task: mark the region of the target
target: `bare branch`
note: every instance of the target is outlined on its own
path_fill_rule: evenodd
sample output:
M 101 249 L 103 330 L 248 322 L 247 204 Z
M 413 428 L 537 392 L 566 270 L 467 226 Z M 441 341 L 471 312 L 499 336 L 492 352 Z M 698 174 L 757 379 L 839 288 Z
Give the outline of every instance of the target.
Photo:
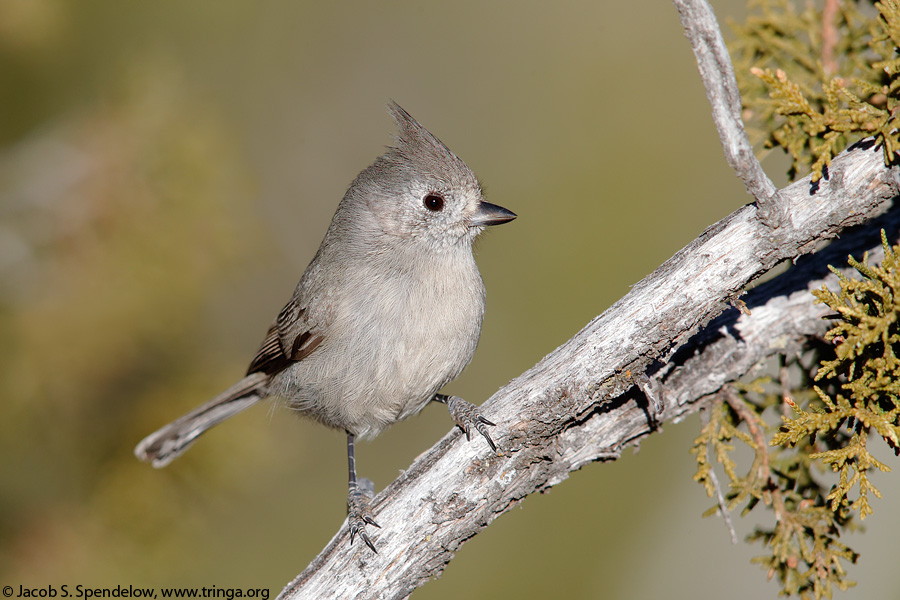
M 772 182 L 765 173 L 754 153 L 740 117 L 742 104 L 731 61 L 711 6 L 704 0 L 673 0 L 678 11 L 682 25 L 693 49 L 712 110 L 713 120 L 717 128 L 727 161 L 743 182 L 749 193 L 756 199 L 760 218 L 773 230 L 783 226 L 788 215 L 785 202 Z
M 738 378 L 771 354 L 791 352 L 806 336 L 824 333 L 823 306 L 814 304 L 807 289 L 820 286 L 827 271 L 824 260 L 843 263 L 851 242 L 863 237 L 879 247 L 880 237 L 871 230 L 850 235 L 745 296 L 750 315 L 729 307 L 729 302 L 744 286 L 779 262 L 807 253 L 839 232 L 885 212 L 898 192 L 897 180 L 884 165 L 881 153 L 870 144 L 850 148 L 833 161 L 830 179 L 813 188 L 808 177 L 782 190 L 794 227 L 772 230 L 758 219 L 754 207 L 746 206 L 706 230 L 701 236 L 632 288 L 631 292 L 534 367 L 504 387 L 482 406 L 486 417 L 498 424 L 492 431 L 505 456 L 495 456 L 485 444 L 465 443 L 459 431 L 450 432 L 377 497 L 372 506 L 379 524 L 377 556 L 360 544 L 349 546 L 346 525 L 311 565 L 283 590 L 281 598 L 402 598 L 442 571 L 461 545 L 529 494 L 549 488 L 589 462 L 616 459 L 624 447 L 655 431 L 657 420 L 678 420 L 706 405 L 723 385 Z M 658 416 L 634 382 L 642 380 L 647 373 L 664 406 Z M 889 212 L 878 226 L 900 231 L 900 210 Z

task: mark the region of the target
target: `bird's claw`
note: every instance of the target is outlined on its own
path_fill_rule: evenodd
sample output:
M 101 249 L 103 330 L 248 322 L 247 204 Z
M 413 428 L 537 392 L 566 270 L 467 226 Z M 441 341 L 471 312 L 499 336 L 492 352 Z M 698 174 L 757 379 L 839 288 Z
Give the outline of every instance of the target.
M 473 428 L 482 435 L 494 452 L 499 455 L 500 453 L 497 446 L 490 436 L 487 429 L 488 426 L 495 426 L 495 424 L 482 415 L 479 407 L 464 400 L 456 396 L 452 396 L 446 400 L 447 407 L 456 424 L 465 432 L 468 441 L 471 441 L 472 430 Z
M 357 535 L 373 552 L 377 554 L 377 549 L 365 530 L 367 524 L 379 528 L 381 527 L 372 517 L 368 494 L 359 486 L 355 484 L 351 486 L 348 497 L 348 522 L 350 533 L 350 544 L 352 545 L 354 540 Z
M 360 538 L 372 551 L 372 552 L 377 554 L 377 549 L 365 530 L 365 523 L 369 523 L 378 527 L 378 525 L 367 518 L 364 523 L 362 519 L 350 519 L 350 544 L 352 545 L 357 533 Z

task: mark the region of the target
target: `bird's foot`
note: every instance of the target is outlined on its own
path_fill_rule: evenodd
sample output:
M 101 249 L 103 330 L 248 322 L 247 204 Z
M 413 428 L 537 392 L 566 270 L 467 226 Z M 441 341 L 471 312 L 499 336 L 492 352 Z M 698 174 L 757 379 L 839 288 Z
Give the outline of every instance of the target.
M 350 533 L 350 540 L 351 546 L 357 534 L 373 552 L 377 554 L 376 548 L 365 530 L 366 524 L 380 528 L 372 516 L 370 501 L 374 494 L 374 483 L 368 479 L 362 478 L 357 482 L 351 483 L 348 495 L 348 522 Z
M 471 441 L 471 436 L 473 428 L 483 436 L 493 451 L 500 456 L 501 453 L 487 431 L 487 427 L 496 425 L 487 419 L 482 415 L 480 407 L 470 403 L 457 396 L 448 396 L 443 400 L 447 405 L 449 411 L 455 422 L 465 433 L 468 441 Z

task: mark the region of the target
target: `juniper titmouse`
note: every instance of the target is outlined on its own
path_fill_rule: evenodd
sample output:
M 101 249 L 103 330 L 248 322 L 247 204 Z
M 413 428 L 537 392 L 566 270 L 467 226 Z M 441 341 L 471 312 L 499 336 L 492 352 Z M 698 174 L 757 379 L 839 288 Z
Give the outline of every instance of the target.
M 476 407 L 459 398 L 438 394 L 439 389 L 457 376 L 472 358 L 479 338 L 485 304 L 485 289 L 472 252 L 473 241 L 485 226 L 509 222 L 516 214 L 484 201 L 478 181 L 468 166 L 397 104 L 388 105 L 399 129 L 396 144 L 356 177 L 338 207 L 321 246 L 304 273 L 290 301 L 277 316 L 243 379 L 199 408 L 143 439 L 134 450 L 137 457 L 162 468 L 182 453 L 203 432 L 270 395 L 284 400 L 287 406 L 326 425 L 347 432 L 350 476 L 349 521 L 352 542 L 357 533 L 374 552 L 365 524 L 377 525 L 355 477 L 354 437 L 372 438 L 391 424 L 417 413 L 432 400 L 446 403 L 458 425 L 469 435 L 473 427 L 497 450 L 485 427 L 490 424 Z

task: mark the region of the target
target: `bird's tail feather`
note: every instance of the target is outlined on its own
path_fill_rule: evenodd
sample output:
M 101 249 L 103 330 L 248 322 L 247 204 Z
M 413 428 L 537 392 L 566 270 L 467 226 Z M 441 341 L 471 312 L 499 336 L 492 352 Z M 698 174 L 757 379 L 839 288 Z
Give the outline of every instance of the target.
M 214 398 L 187 414 L 144 438 L 136 447 L 134 453 L 142 461 L 149 462 L 156 468 L 164 467 L 184 452 L 194 440 L 207 430 L 251 406 L 264 397 L 268 376 L 263 373 L 258 372 L 249 375 Z

